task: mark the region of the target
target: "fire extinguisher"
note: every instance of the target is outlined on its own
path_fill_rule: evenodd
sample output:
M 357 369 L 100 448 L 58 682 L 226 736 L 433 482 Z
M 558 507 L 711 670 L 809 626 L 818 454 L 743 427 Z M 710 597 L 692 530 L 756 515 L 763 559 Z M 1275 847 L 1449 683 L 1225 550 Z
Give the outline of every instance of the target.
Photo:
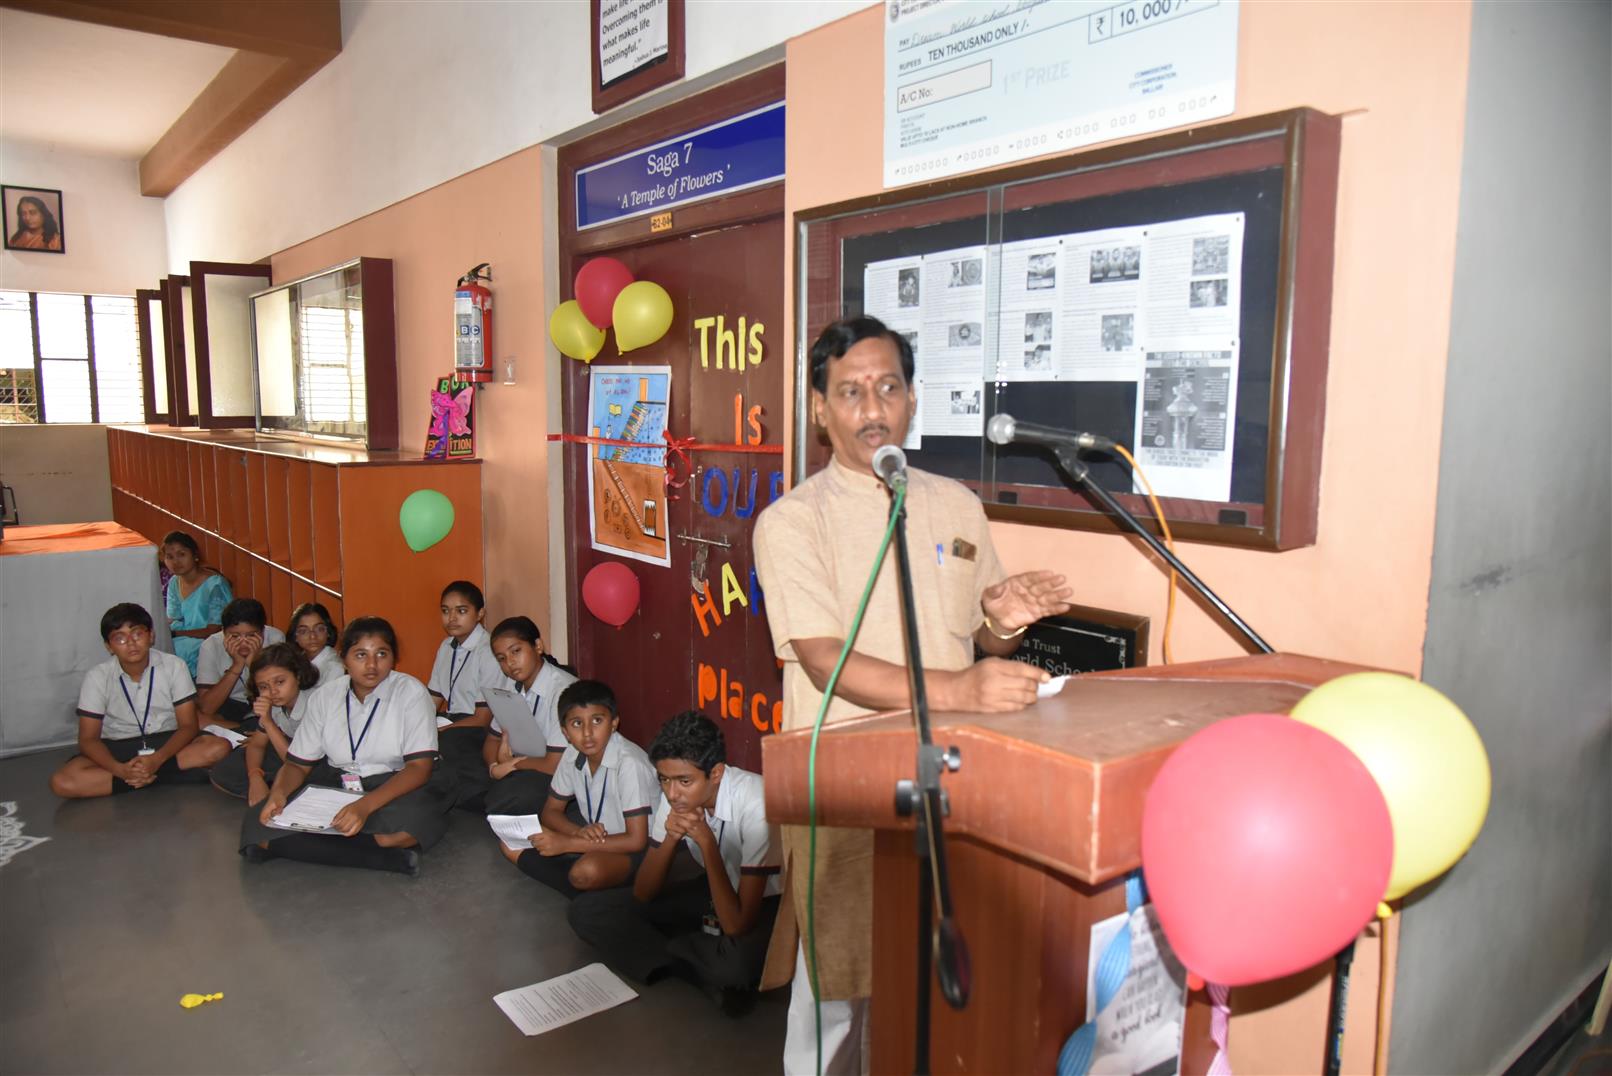
M 455 354 L 454 369 L 456 379 L 467 382 L 488 382 L 492 380 L 494 359 L 492 315 L 492 292 L 480 282 L 492 280 L 489 263 L 481 263 L 462 275 L 456 284 L 455 301 Z

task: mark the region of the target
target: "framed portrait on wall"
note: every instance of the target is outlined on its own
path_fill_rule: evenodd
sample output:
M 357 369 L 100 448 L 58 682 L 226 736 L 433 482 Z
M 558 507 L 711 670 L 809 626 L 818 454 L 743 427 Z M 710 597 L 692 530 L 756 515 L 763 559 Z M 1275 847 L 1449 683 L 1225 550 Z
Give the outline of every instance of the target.
M 65 234 L 63 221 L 62 192 L 58 190 L 5 184 L 0 186 L 0 197 L 4 211 L 4 247 L 8 250 L 53 253 L 65 253 Z

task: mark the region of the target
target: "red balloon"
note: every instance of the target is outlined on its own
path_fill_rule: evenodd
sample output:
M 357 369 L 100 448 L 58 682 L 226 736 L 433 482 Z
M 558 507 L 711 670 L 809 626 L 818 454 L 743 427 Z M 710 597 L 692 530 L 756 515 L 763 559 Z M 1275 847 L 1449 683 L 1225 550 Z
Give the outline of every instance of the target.
M 574 282 L 575 297 L 584 314 L 592 324 L 601 329 L 608 328 L 612 322 L 614 303 L 619 293 L 635 279 L 631 271 L 619 260 L 609 257 L 598 257 L 589 261 L 579 269 Z
M 606 561 L 595 566 L 585 575 L 582 586 L 583 602 L 592 614 L 603 622 L 619 628 L 630 619 L 638 607 L 640 599 L 640 582 L 633 570 L 618 561 Z
M 1209 982 L 1237 986 L 1280 978 L 1320 963 L 1348 945 L 1372 917 L 1386 889 L 1393 857 L 1392 827 L 1384 797 L 1367 769 L 1347 747 L 1326 733 L 1281 715 L 1251 714 L 1217 722 L 1193 735 L 1164 763 L 1147 795 L 1142 826 L 1142 856 L 1147 886 L 1171 946 L 1186 968 Z

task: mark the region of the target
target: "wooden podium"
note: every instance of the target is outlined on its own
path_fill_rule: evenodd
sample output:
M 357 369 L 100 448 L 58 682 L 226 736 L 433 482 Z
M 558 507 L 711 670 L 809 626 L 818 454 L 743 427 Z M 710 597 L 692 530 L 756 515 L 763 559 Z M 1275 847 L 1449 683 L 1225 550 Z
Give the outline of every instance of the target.
M 961 749 L 962 769 L 942 779 L 952 807 L 945 824 L 954 905 L 972 956 L 973 992 L 966 1010 L 953 1011 L 931 985 L 931 1064 L 936 1073 L 1052 1073 L 1064 1039 L 1084 1021 L 1090 928 L 1125 908 L 1124 876 L 1140 865 L 1140 826 L 1146 791 L 1165 758 L 1187 736 L 1219 719 L 1254 712 L 1285 713 L 1314 686 L 1362 668 L 1313 658 L 1280 654 L 1077 676 L 1057 695 L 1015 715 L 932 714 L 935 743 Z M 913 1066 L 917 883 L 911 820 L 895 814 L 895 783 L 914 777 L 916 734 L 908 712 L 870 716 L 824 727 L 817 756 L 819 824 L 875 830 L 874 984 L 871 1011 L 872 1073 L 910 1073 Z M 769 736 L 763 746 L 768 818 L 784 825 L 808 822 L 806 777 L 810 730 Z M 1204 1073 L 1212 1057 L 1206 1001 L 1199 992 L 1188 1007 L 1183 1072 Z

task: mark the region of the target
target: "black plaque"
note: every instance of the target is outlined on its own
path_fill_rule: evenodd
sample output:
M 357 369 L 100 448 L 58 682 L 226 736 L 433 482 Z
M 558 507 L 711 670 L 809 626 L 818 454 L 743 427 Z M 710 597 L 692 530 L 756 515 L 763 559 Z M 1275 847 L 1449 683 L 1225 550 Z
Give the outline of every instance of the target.
M 1138 667 L 1147 664 L 1149 618 L 1107 610 L 1076 606 L 1068 614 L 1044 619 L 1029 627 L 1013 658 L 1042 668 L 1054 676 Z

